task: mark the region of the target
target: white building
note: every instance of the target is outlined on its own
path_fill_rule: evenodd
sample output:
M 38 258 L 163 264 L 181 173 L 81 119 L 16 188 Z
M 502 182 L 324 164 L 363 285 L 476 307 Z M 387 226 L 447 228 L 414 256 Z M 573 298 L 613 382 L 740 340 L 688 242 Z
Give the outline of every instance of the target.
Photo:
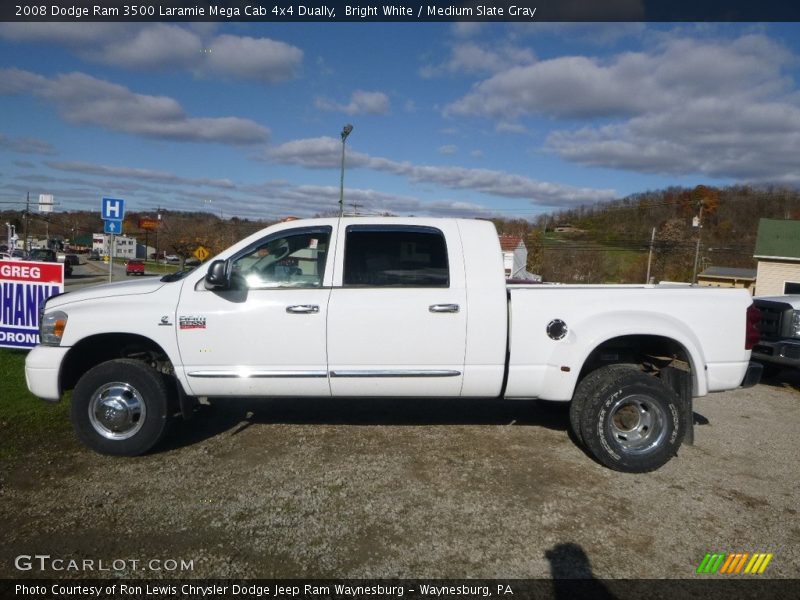
M 523 240 L 521 237 L 509 235 L 500 235 L 499 238 L 503 259 L 505 274 L 507 279 L 515 279 L 541 282 L 541 276 L 530 273 L 526 270 L 528 252 Z
M 114 257 L 129 259 L 130 258 L 136 258 L 136 254 L 137 242 L 135 238 L 117 234 L 114 238 Z M 96 250 L 102 255 L 109 255 L 109 246 L 111 235 L 102 233 L 95 233 L 92 237 L 92 250 Z

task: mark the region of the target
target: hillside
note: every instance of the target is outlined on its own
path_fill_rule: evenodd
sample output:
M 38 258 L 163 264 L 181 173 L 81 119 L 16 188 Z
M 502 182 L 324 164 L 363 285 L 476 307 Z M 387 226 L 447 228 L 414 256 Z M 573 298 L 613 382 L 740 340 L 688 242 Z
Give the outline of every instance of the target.
M 675 188 L 633 195 L 613 202 L 580 207 L 540 217 L 533 223 L 519 219 L 494 219 L 500 232 L 523 236 L 529 249 L 529 271 L 541 274 L 548 281 L 571 283 L 636 283 L 645 281 L 652 233 L 655 227 L 651 273 L 655 280 L 690 281 L 693 272 L 698 230 L 692 226 L 692 221 L 703 208 L 698 272 L 709 266 L 742 267 L 756 268 L 753 255 L 759 218 L 800 219 L 800 191 L 781 188 L 726 187 L 717 189 L 699 186 L 691 190 Z M 569 224 L 573 231 L 557 232 L 556 227 Z
M 546 281 L 570 283 L 640 283 L 646 280 L 648 256 L 654 229 L 651 275 L 655 280 L 690 281 L 693 273 L 698 230 L 692 226 L 692 219 L 703 209 L 698 272 L 710 266 L 755 268 L 753 254 L 759 218 L 800 219 L 800 192 L 786 188 L 727 187 L 718 189 L 699 186 L 693 189 L 673 188 L 636 194 L 613 202 L 584 206 L 538 217 L 534 220 L 493 218 L 499 232 L 523 237 L 529 250 L 528 270 L 542 275 Z M 207 212 L 181 212 L 162 210 L 158 235 L 138 229 L 138 217 L 154 217 L 153 213 L 129 213 L 124 224 L 124 232 L 135 236 L 141 241 L 169 252 L 187 256 L 200 244 L 215 253 L 270 223 L 236 218 L 222 219 Z M 77 211 L 53 213 L 47 218 L 32 211 L 27 226 L 32 236 L 69 239 L 103 230 L 98 212 Z M 14 225 L 21 237 L 26 221 L 19 211 L 0 211 L 0 219 Z M 569 231 L 556 231 L 565 225 L 570 225 Z

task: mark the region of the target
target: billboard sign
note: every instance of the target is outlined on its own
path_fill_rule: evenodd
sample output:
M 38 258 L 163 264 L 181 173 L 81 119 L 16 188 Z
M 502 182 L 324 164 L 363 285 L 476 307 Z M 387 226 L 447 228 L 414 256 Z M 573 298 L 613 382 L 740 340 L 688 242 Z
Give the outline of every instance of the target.
M 155 219 L 149 218 L 140 218 L 138 221 L 138 228 L 142 230 L 150 230 L 150 231 L 158 229 L 159 221 Z
M 43 213 L 48 213 L 53 212 L 54 202 L 54 196 L 50 194 L 39 194 L 39 211 Z
M 49 297 L 62 293 L 64 289 L 64 265 L 60 263 L 13 261 L 0 261 L 0 347 L 17 348 L 32 348 L 39 343 L 39 311 Z

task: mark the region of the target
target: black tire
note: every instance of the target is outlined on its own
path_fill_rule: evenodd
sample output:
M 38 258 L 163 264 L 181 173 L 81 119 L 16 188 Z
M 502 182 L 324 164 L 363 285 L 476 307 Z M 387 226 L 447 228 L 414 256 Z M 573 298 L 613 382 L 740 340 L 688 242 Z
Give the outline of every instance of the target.
M 577 386 L 572 400 L 570 403 L 570 410 L 569 414 L 571 430 L 573 434 L 582 445 L 583 443 L 583 436 L 581 430 L 580 417 L 587 399 L 596 396 L 600 391 L 597 386 L 604 385 L 609 373 L 626 372 L 640 369 L 637 365 L 626 363 L 619 363 L 605 366 L 589 373 Z
M 117 359 L 102 363 L 87 371 L 79 380 L 72 394 L 71 417 L 74 430 L 79 440 L 91 449 L 103 454 L 123 456 L 138 456 L 148 451 L 160 441 L 166 432 L 171 404 L 171 394 L 166 377 L 139 360 Z
M 576 420 L 579 426 L 582 442 L 592 456 L 602 464 L 615 470 L 631 473 L 642 473 L 659 469 L 677 453 L 685 434 L 684 404 L 677 394 L 656 377 L 632 369 L 627 365 L 611 365 L 597 370 L 584 380 L 594 376 L 577 410 Z

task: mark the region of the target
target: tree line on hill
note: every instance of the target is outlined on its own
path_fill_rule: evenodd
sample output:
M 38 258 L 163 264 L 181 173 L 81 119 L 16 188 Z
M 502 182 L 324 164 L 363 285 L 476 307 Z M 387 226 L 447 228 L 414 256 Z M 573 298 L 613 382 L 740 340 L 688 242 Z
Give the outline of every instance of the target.
M 213 255 L 271 223 L 266 221 L 259 221 L 235 217 L 224 219 L 207 212 L 189 212 L 162 210 L 160 220 L 155 212 L 127 212 L 122 225 L 122 234 L 137 238 L 137 243 L 158 249 L 159 253 L 175 254 L 184 258 L 190 257 L 198 246 L 205 246 Z M 91 235 L 103 232 L 103 223 L 96 211 L 67 211 L 44 214 L 31 211 L 27 218 L 23 211 L 2 211 L 0 215 L 0 222 L 14 224 L 18 238 L 24 239 L 26 230 L 30 238 L 42 240 L 46 237 L 59 240 L 68 240 L 71 246 L 91 247 Z M 157 229 L 150 230 L 139 227 L 140 218 L 157 222 Z
M 791 188 L 734 186 L 719 188 L 699 186 L 692 189 L 675 187 L 636 194 L 614 201 L 580 206 L 528 220 L 520 218 L 493 218 L 498 233 L 522 237 L 528 249 L 528 271 L 542 275 L 545 281 L 569 283 L 641 283 L 646 281 L 650 258 L 650 277 L 657 281 L 692 281 L 699 232 L 698 272 L 709 266 L 754 268 L 757 262 L 753 258 L 759 218 L 800 219 L 800 191 Z M 223 219 L 208 212 L 185 212 L 162 210 L 157 232 L 139 229 L 139 218 L 155 218 L 155 212 L 129 212 L 123 224 L 123 233 L 137 237 L 137 242 L 188 258 L 200 244 L 215 254 L 272 222 L 234 217 Z M 59 212 L 45 215 L 30 212 L 27 227 L 32 236 L 41 238 L 47 230 L 51 236 L 72 240 L 102 231 L 102 223 L 96 211 Z M 13 223 L 20 238 L 25 230 L 25 216 L 18 211 L 0 211 L 0 222 Z M 693 219 L 698 217 L 702 228 L 693 227 Z
M 754 268 L 757 262 L 753 259 L 759 218 L 800 219 L 800 192 L 791 188 L 734 186 L 719 188 L 698 186 L 692 189 L 673 188 L 636 194 L 615 201 L 582 206 L 540 216 L 534 221 L 498 218 L 493 221 L 501 233 L 522 236 L 528 249 L 528 270 L 542 275 L 545 280 L 567 283 L 641 283 L 646 281 L 651 246 L 650 277 L 656 281 L 692 281 L 699 233 L 698 273 L 708 266 Z M 694 218 L 699 218 L 701 227 L 693 227 Z M 560 234 L 555 229 L 569 229 Z

